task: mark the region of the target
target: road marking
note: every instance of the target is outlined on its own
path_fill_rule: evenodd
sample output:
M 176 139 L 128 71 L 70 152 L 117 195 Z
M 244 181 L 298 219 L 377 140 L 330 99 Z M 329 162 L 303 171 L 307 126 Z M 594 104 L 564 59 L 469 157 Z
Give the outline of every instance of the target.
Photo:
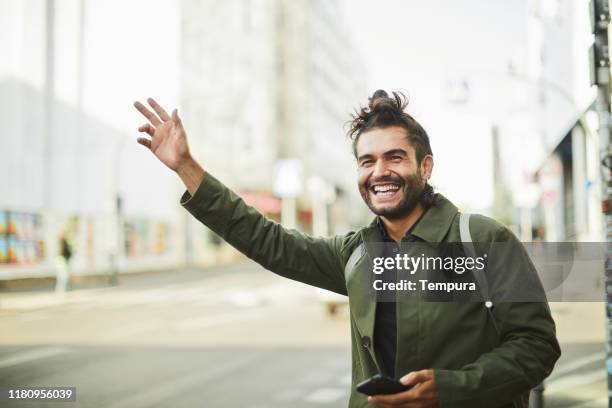
M 167 380 L 160 384 L 154 384 L 141 392 L 133 394 L 128 397 L 110 404 L 105 408 L 129 408 L 148 407 L 161 404 L 162 406 L 164 400 L 176 396 L 180 396 L 185 391 L 194 388 L 201 388 L 203 383 L 211 379 L 216 379 L 220 375 L 225 374 L 247 365 L 262 357 L 262 352 L 245 357 L 241 357 L 231 362 L 216 366 L 210 366 L 204 371 L 196 368 L 196 373 L 185 375 L 176 379 Z M 171 403 L 165 406 L 172 406 Z
M 560 366 L 554 370 L 552 374 L 556 377 L 566 375 L 564 374 L 570 373 L 581 367 L 585 366 L 598 361 L 605 361 L 605 353 L 599 352 L 579 358 L 578 358 Z M 603 364 L 602 365 L 602 369 L 604 369 Z
M 0 358 L 0 368 L 4 368 L 20 364 L 67 353 L 71 351 L 67 348 L 63 347 L 42 347 L 44 348 L 39 348 L 15 353 L 6 357 Z
M 570 390 L 576 387 L 591 384 L 595 382 L 605 380 L 607 377 L 607 373 L 604 368 L 584 374 L 576 374 L 562 377 L 549 383 L 545 383 L 545 393 L 550 394 Z
M 324 404 L 328 404 L 334 402 L 338 400 L 346 395 L 346 389 L 336 388 L 320 388 L 305 397 L 305 401 L 313 403 Z

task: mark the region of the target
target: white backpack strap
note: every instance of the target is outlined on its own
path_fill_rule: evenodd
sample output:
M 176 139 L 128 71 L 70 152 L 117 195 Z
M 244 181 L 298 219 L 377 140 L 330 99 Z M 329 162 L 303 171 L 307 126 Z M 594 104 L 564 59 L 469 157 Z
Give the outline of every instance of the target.
M 480 289 L 481 296 L 483 297 L 484 303 L 491 318 L 496 331 L 500 335 L 500 331 L 495 318 L 492 312 L 493 304 L 492 300 L 489 294 L 489 290 L 488 281 L 484 270 L 475 268 L 471 270 L 476 281 Z M 460 213 L 459 228 L 460 226 L 460 238 L 466 255 L 476 260 L 477 255 L 470 232 L 469 223 L 471 214 L 467 213 Z

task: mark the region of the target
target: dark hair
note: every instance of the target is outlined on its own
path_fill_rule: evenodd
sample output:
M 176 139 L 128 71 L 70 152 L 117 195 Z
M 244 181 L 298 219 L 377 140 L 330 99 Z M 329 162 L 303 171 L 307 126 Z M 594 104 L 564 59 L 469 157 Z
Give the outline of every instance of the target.
M 405 110 L 408 105 L 408 99 L 405 94 L 400 91 L 393 91 L 390 97 L 385 90 L 377 90 L 368 100 L 368 105 L 357 110 L 350 121 L 350 128 L 347 133 L 352 142 L 353 155 L 357 158 L 357 145 L 361 134 L 372 129 L 396 126 L 405 129 L 409 143 L 415 150 L 417 163 L 419 166 L 426 155 L 433 155 L 428 135 L 422 126 L 409 114 Z M 427 182 L 421 201 L 425 206 L 435 205 L 437 199 L 432 187 Z

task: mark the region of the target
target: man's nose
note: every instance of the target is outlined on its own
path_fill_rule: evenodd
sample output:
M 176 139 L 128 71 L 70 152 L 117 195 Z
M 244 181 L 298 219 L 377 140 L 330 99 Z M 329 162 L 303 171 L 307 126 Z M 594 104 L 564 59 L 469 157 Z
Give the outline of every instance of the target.
M 372 175 L 375 178 L 387 176 L 390 174 L 389 170 L 383 160 L 377 160 Z

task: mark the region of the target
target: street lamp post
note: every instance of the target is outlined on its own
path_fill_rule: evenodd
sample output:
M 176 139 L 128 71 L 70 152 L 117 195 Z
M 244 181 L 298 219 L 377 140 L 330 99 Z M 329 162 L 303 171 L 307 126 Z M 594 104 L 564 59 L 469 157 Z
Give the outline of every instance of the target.
M 114 248 L 110 254 L 110 264 L 111 268 L 110 279 L 110 284 L 116 287 L 119 283 L 119 276 L 120 260 L 122 252 L 123 236 L 123 204 L 120 189 L 120 159 L 128 138 L 122 135 L 115 148 L 113 157 L 111 181 L 112 187 L 111 192 L 113 203 L 113 223 L 115 231 L 114 237 L 110 238 L 115 241 Z

